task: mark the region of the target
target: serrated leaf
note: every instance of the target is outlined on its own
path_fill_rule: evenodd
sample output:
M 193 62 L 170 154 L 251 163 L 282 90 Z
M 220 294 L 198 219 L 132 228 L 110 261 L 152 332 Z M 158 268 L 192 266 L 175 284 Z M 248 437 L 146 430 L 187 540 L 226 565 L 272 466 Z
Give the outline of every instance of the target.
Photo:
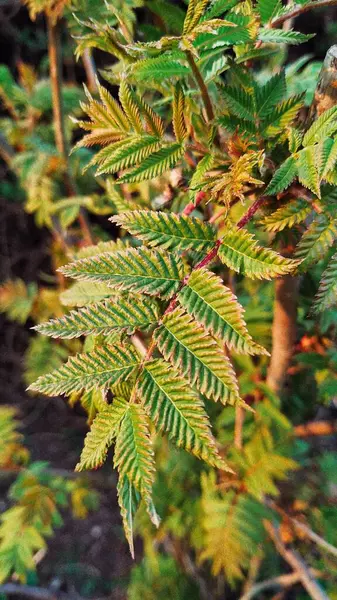
M 122 476 L 119 476 L 118 481 L 117 488 L 118 502 L 120 507 L 124 530 L 126 538 L 129 544 L 130 552 L 133 559 L 134 557 L 133 528 L 133 523 L 136 512 L 140 502 L 140 495 L 136 488 L 130 481 L 126 475 Z
M 254 97 L 251 91 L 247 91 L 240 87 L 226 86 L 227 87 L 222 89 L 222 94 L 227 105 L 230 111 L 234 113 L 238 117 L 246 119 L 250 121 L 254 121 L 256 117 L 256 109 L 255 104 Z
M 231 269 L 254 279 L 267 279 L 291 273 L 298 267 L 299 261 L 286 258 L 270 249 L 259 246 L 257 241 L 253 235 L 242 229 L 234 229 L 224 237 L 218 251 L 218 255 L 221 261 Z
M 160 82 L 164 79 L 171 79 L 175 77 L 181 78 L 185 76 L 189 76 L 191 74 L 189 67 L 182 63 L 181 59 L 177 59 L 171 54 L 138 61 L 133 70 L 133 74 L 137 81 L 143 81 L 150 82 L 148 81 Z
M 119 91 L 119 99 L 120 101 L 126 116 L 130 124 L 134 131 L 140 134 L 143 132 L 143 128 L 142 124 L 138 105 L 134 98 L 130 88 L 123 79 L 120 84 Z
M 289 187 L 289 186 L 295 178 L 297 174 L 297 166 L 295 158 L 291 156 L 286 159 L 275 173 L 272 178 L 265 191 L 265 195 L 274 195 L 281 192 Z
M 303 134 L 295 128 L 293 127 L 289 127 L 288 130 L 288 136 L 289 150 L 291 153 L 295 153 L 301 145 L 302 141 Z
M 320 180 L 324 179 L 328 174 L 335 166 L 337 159 L 337 141 L 327 137 L 324 141 L 316 145 L 315 146 L 315 154 L 316 162 L 318 173 Z
M 184 113 L 185 109 L 185 99 L 183 91 L 179 83 L 177 83 L 175 87 L 173 101 L 173 127 L 175 135 L 177 141 L 181 143 L 186 138 L 187 132 Z
M 161 326 L 156 330 L 154 338 L 160 351 L 166 360 L 170 362 L 203 394 L 208 398 L 218 401 L 231 404 L 240 403 L 239 393 L 235 374 L 231 364 L 224 352 L 213 338 L 195 321 L 180 308 L 163 317 Z
M 298 178 L 301 184 L 312 191 L 318 198 L 321 198 L 319 177 L 317 169 L 316 156 L 315 146 L 310 146 L 305 148 L 298 153 L 298 157 L 296 162 L 298 174 Z
M 81 282 L 75 282 L 66 290 L 60 294 L 60 299 L 63 305 L 73 307 L 77 306 L 78 307 L 94 303 L 114 295 L 113 291 L 105 283 Z
M 248 332 L 243 316 L 244 311 L 231 290 L 225 286 L 220 278 L 206 269 L 202 268 L 192 272 L 186 284 L 179 293 L 178 298 L 180 303 L 186 310 L 193 317 L 221 342 L 226 344 L 229 348 L 239 353 L 252 354 L 268 354 L 264 348 L 255 343 Z
M 81 280 L 104 282 L 115 289 L 136 292 L 143 292 L 149 295 L 159 295 L 165 298 L 170 297 L 177 289 L 185 271 L 181 258 L 162 250 L 152 250 L 144 248 L 137 249 L 131 248 L 126 250 L 113 253 L 105 253 L 98 256 L 80 260 L 70 264 L 60 269 L 66 276 Z
M 270 79 L 262 86 L 256 87 L 255 93 L 256 99 L 257 115 L 264 118 L 272 111 L 277 103 L 283 99 L 286 89 L 285 76 L 283 71 Z
M 307 230 L 303 235 L 299 243 L 295 252 L 295 258 L 302 259 L 301 270 L 305 269 L 316 262 L 324 258 L 329 249 L 337 238 L 337 222 L 333 219 L 329 219 L 326 215 L 322 214 L 317 216 L 315 220 L 309 226 Z
M 260 15 L 261 21 L 264 24 L 269 22 L 279 13 L 282 8 L 282 3 L 278 0 L 258 0 L 257 4 L 257 8 Z
M 154 454 L 150 434 L 148 423 L 148 418 L 142 406 L 138 404 L 129 404 L 122 421 L 116 440 L 114 456 L 114 466 L 118 470 L 120 478 L 127 477 L 130 482 L 139 492 L 145 502 L 148 511 L 154 523 L 158 526 L 159 520 L 154 510 L 152 499 L 152 489 L 155 472 Z
M 186 35 L 192 31 L 198 23 L 203 14 L 209 0 L 189 0 L 188 7 L 184 22 L 183 29 L 183 35 Z
M 91 426 L 90 430 L 86 436 L 79 463 L 76 466 L 76 471 L 80 471 L 90 469 L 95 469 L 102 465 L 106 458 L 107 452 L 118 432 L 120 424 L 128 407 L 127 403 L 124 399 L 114 398 L 113 403 L 98 413 Z
M 124 142 L 123 145 L 114 150 L 114 144 L 109 152 L 107 147 L 102 150 L 100 155 L 101 159 L 96 158 L 95 162 L 100 162 L 98 169 L 97 167 L 96 175 L 100 175 L 106 173 L 117 173 L 118 171 L 126 169 L 140 163 L 151 154 L 159 149 L 161 144 L 160 140 L 157 137 L 146 135 L 139 137 L 133 138 L 128 142 Z M 103 156 L 102 152 L 104 152 L 104 160 Z
M 303 139 L 303 146 L 309 146 L 315 143 L 323 141 L 327 137 L 331 135 L 337 131 L 337 106 L 334 106 L 327 110 L 314 122 L 306 133 Z
M 167 250 L 187 250 L 191 249 L 197 251 L 206 250 L 211 248 L 215 241 L 215 232 L 213 228 L 209 223 L 205 223 L 199 219 L 194 217 L 178 214 L 142 210 L 138 211 L 128 211 L 120 215 L 113 216 L 110 220 L 120 226 L 126 229 L 133 235 L 139 238 L 151 246 L 156 246 L 164 248 Z
M 179 446 L 211 465 L 221 468 L 226 468 L 216 448 L 215 442 L 210 431 L 208 417 L 199 398 L 191 389 L 189 384 L 167 363 L 161 359 L 157 359 L 146 364 L 137 386 L 138 395 L 150 417 L 161 431 L 166 431 L 171 439 Z
M 30 390 L 42 393 L 50 396 L 62 394 L 69 394 L 73 392 L 83 390 L 89 391 L 95 388 L 107 388 L 124 380 L 131 376 L 139 364 L 141 360 L 132 347 L 124 347 L 110 345 L 103 348 L 97 348 L 90 353 L 79 354 L 69 358 L 67 362 L 63 366 L 49 374 L 42 376 L 33 384 L 29 388 Z
M 335 253 L 330 260 L 328 265 L 326 269 L 324 270 L 314 302 L 313 309 L 316 313 L 320 312 L 329 308 L 333 305 L 337 303 L 337 253 Z
M 291 228 L 296 224 L 300 223 L 306 219 L 312 211 L 312 208 L 309 202 L 301 199 L 295 199 L 282 206 L 274 212 L 263 219 L 261 223 L 266 231 L 271 232 L 277 232 L 282 231 L 287 227 Z
M 53 319 L 45 323 L 40 324 L 34 328 L 41 334 L 56 338 L 69 339 L 91 334 L 95 335 L 108 334 L 114 331 L 121 331 L 125 330 L 131 332 L 138 328 L 145 328 L 157 321 L 158 317 L 158 306 L 155 301 L 144 297 L 140 300 L 135 297 L 128 298 L 120 297 L 117 302 L 113 299 L 94 304 L 72 311 L 68 314 L 58 319 Z
M 147 157 L 141 165 L 118 179 L 118 183 L 125 183 L 138 182 L 150 179 L 152 179 L 161 175 L 166 171 L 174 166 L 183 155 L 184 151 L 184 147 L 178 143 L 172 143 Z
M 312 38 L 314 34 L 305 34 L 292 30 L 274 29 L 267 28 L 259 30 L 258 39 L 264 43 L 269 43 L 290 44 L 295 45 L 303 43 L 307 41 Z
M 265 133 L 268 137 L 274 137 L 283 133 L 285 128 L 292 124 L 303 105 L 303 94 L 298 94 L 300 95 L 293 96 L 283 101 L 275 107 L 275 108 L 263 121 Z

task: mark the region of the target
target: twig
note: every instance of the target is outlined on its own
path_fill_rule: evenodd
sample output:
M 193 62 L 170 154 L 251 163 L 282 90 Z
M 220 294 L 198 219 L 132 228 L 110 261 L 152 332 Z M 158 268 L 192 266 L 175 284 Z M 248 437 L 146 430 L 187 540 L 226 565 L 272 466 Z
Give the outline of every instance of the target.
M 48 49 L 50 68 L 50 74 L 52 95 L 54 123 L 55 139 L 56 146 L 58 151 L 64 160 L 65 166 L 64 182 L 69 197 L 77 195 L 77 191 L 75 182 L 70 171 L 68 151 L 66 140 L 61 88 L 62 88 L 61 63 L 60 50 L 61 46 L 60 35 L 60 22 L 56 22 L 49 16 L 47 16 L 48 38 Z M 84 239 L 88 245 L 94 244 L 84 209 L 80 208 L 78 220 L 83 234 Z
M 196 195 L 194 203 L 193 201 L 188 203 L 185 207 L 182 214 L 189 216 L 195 209 L 206 197 L 206 196 L 205 192 L 201 191 L 199 191 Z
M 243 409 L 242 406 L 237 405 L 235 408 L 235 417 L 234 440 L 234 445 L 236 449 L 241 450 L 242 450 L 242 439 L 244 419 L 245 414 Z
M 300 573 L 291 573 L 282 575 L 259 582 L 254 585 L 241 596 L 239 600 L 250 600 L 266 590 L 273 588 L 280 589 L 292 586 L 301 581 Z M 307 569 L 311 576 L 316 576 L 320 574 L 317 570 Z
M 90 48 L 85 48 L 83 53 L 82 58 L 83 63 L 86 74 L 87 84 L 89 91 L 94 92 L 98 91 L 97 82 L 97 74 L 96 69 L 95 62 L 93 58 L 92 53 Z
M 316 544 L 316 545 L 325 550 L 337 558 L 337 548 L 328 542 L 323 538 L 316 533 L 309 527 L 305 524 L 301 522 L 297 519 L 289 515 L 272 500 L 270 499 L 266 499 L 265 504 L 280 514 L 282 517 L 284 519 L 292 524 L 295 530 L 301 531 L 305 536 Z
M 305 5 L 299 6 L 292 11 L 286 14 L 282 15 L 273 21 L 270 26 L 272 28 L 279 28 L 283 23 L 289 19 L 293 19 L 313 9 L 317 8 L 321 8 L 333 6 L 337 5 L 337 0 L 319 0 L 314 2 L 310 2 Z
M 265 196 L 260 196 L 255 200 L 247 211 L 239 221 L 237 224 L 237 226 L 239 229 L 244 227 L 251 219 L 254 215 L 256 213 L 266 200 Z
M 277 550 L 283 559 L 291 566 L 293 570 L 298 576 L 303 586 L 313 600 L 330 600 L 328 596 L 315 579 L 306 564 L 297 552 L 285 546 L 281 539 L 278 531 L 270 522 L 266 522 L 265 526 Z
M 214 121 L 214 113 L 212 103 L 208 91 L 207 87 L 192 54 L 189 50 L 186 50 L 185 54 L 188 62 L 198 85 L 200 90 L 206 113 L 208 121 Z

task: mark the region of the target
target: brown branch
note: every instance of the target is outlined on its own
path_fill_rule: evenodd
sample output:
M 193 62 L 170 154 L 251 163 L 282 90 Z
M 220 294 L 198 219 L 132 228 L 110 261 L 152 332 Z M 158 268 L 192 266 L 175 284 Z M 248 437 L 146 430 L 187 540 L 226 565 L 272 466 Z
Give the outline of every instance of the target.
M 185 54 L 190 67 L 195 78 L 201 93 L 201 95 L 204 105 L 208 121 L 214 121 L 214 113 L 212 103 L 208 91 L 207 87 L 192 54 L 189 50 L 186 50 Z
M 273 21 L 270 25 L 271 28 L 278 28 L 283 25 L 284 22 L 290 19 L 293 19 L 313 9 L 320 8 L 328 7 L 337 5 L 337 0 L 319 0 L 315 2 L 310 2 L 303 6 L 299 6 L 286 14 L 282 15 Z
M 85 70 L 88 88 L 90 92 L 98 92 L 97 81 L 97 75 L 95 62 L 93 58 L 92 53 L 90 48 L 85 48 L 82 57 L 83 65 Z
M 298 289 L 299 282 L 297 277 L 288 275 L 278 278 L 275 282 L 275 297 L 273 314 L 274 314 L 272 330 L 272 347 L 271 358 L 267 376 L 267 385 L 277 394 L 281 393 L 283 387 L 287 376 L 287 372 L 292 358 L 296 336 L 297 307 Z
M 241 596 L 240 600 L 250 600 L 256 596 L 260 597 L 259 594 L 267 590 L 272 589 L 281 590 L 285 588 L 290 587 L 302 581 L 299 573 L 291 573 L 274 577 L 261 582 L 255 584 Z M 309 574 L 312 576 L 319 576 L 320 572 L 312 569 L 308 569 Z
M 189 216 L 195 209 L 206 197 L 206 196 L 205 192 L 201 191 L 199 191 L 196 195 L 194 202 L 193 201 L 188 203 L 185 207 L 182 213 L 183 214 L 187 216 Z
M 328 596 L 315 579 L 300 555 L 295 551 L 286 547 L 281 538 L 278 531 L 270 522 L 266 522 L 265 525 L 269 535 L 282 558 L 287 562 L 298 576 L 303 586 L 313 600 L 330 600 Z
M 64 181 L 67 192 L 69 197 L 77 195 L 76 185 L 71 173 L 69 163 L 69 154 L 67 146 L 65 131 L 63 106 L 62 103 L 62 70 L 60 48 L 61 50 L 60 29 L 60 21 L 56 21 L 51 17 L 47 15 L 48 43 L 48 48 L 53 109 L 55 141 L 57 149 L 64 161 L 65 166 Z M 90 228 L 83 208 L 80 208 L 78 220 L 80 225 L 85 242 L 89 245 L 93 244 Z

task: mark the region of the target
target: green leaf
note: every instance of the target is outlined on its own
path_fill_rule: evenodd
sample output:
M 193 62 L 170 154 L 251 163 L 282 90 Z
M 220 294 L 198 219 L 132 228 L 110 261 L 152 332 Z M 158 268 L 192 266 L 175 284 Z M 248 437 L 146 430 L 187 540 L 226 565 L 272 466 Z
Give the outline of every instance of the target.
M 303 235 L 299 243 L 295 252 L 295 258 L 302 259 L 301 270 L 307 269 L 311 265 L 325 257 L 325 256 L 337 238 L 337 222 L 333 219 L 329 219 L 326 215 L 321 214 L 311 223 L 307 230 Z
M 240 87 L 227 86 L 221 90 L 221 91 L 225 101 L 230 111 L 234 113 L 238 117 L 246 119 L 250 121 L 254 121 L 256 117 L 256 109 L 255 104 L 254 97 L 251 91 L 247 91 Z
M 95 257 L 91 257 L 74 262 L 60 269 L 66 276 L 81 280 L 104 282 L 115 289 L 136 292 L 143 292 L 149 295 L 159 295 L 165 298 L 170 297 L 178 288 L 180 282 L 184 275 L 184 267 L 180 258 L 162 250 L 152 250 L 144 248 L 137 249 L 132 248 L 114 253 L 105 253 Z
M 133 528 L 133 523 L 136 512 L 140 502 L 140 495 L 136 488 L 130 481 L 126 474 L 125 476 L 119 476 L 117 486 L 118 502 L 121 510 L 121 514 L 123 522 L 123 526 L 126 538 L 129 544 L 130 552 L 133 559 L 134 557 Z
M 275 173 L 265 191 L 265 195 L 274 195 L 281 192 L 287 188 L 293 181 L 297 174 L 297 169 L 296 160 L 291 156 L 286 159 Z
M 96 302 L 115 295 L 111 289 L 105 283 L 84 282 L 80 281 L 72 284 L 69 288 L 60 294 L 60 299 L 63 305 L 73 307 L 79 307 L 94 303 Z
M 254 279 L 269 279 L 290 273 L 298 267 L 299 261 L 286 258 L 268 248 L 259 246 L 253 235 L 242 229 L 234 229 L 224 237 L 218 252 L 219 259 L 231 269 Z
M 265 43 L 271 43 L 288 44 L 297 45 L 305 42 L 314 37 L 314 34 L 304 34 L 296 31 L 290 30 L 274 29 L 267 28 L 259 30 L 258 39 Z
M 125 380 L 132 375 L 140 363 L 140 359 L 132 347 L 124 347 L 110 345 L 103 348 L 97 348 L 90 353 L 79 354 L 69 358 L 67 362 L 63 366 L 49 374 L 42 376 L 33 384 L 27 389 L 49 395 L 69 394 L 73 392 L 83 390 L 89 391 L 98 387 L 106 389 L 111 386 Z
M 158 347 L 165 359 L 173 364 L 190 382 L 195 387 L 208 398 L 218 400 L 224 404 L 228 403 L 232 404 L 240 403 L 239 393 L 235 373 L 229 360 L 218 344 L 205 330 L 180 308 L 179 308 L 162 318 L 162 324 L 156 331 L 154 336 Z
M 138 383 L 138 395 L 150 417 L 161 431 L 166 431 L 171 439 L 179 446 L 213 466 L 227 469 L 218 452 L 215 443 L 210 431 L 208 417 L 199 398 L 191 389 L 190 385 L 165 361 L 158 359 L 146 364 Z
M 313 308 L 316 313 L 320 312 L 329 308 L 333 305 L 337 303 L 337 252 L 332 257 L 327 267 L 323 273 L 320 283 L 318 291 L 316 295 Z
M 285 100 L 276 106 L 274 110 L 269 113 L 266 118 L 263 119 L 263 123 L 265 134 L 269 137 L 273 137 L 281 135 L 284 131 L 295 119 L 299 111 L 303 106 L 303 94 L 298 94 L 300 95 L 293 96 Z
M 309 189 L 319 198 L 321 197 L 319 175 L 317 170 L 317 166 L 315 146 L 308 146 L 302 150 L 298 153 L 298 157 L 296 163 L 297 164 L 298 178 L 301 184 Z
M 254 342 L 247 329 L 243 316 L 244 311 L 234 295 L 229 288 L 225 287 L 221 279 L 203 267 L 192 272 L 186 284 L 179 293 L 178 298 L 180 303 L 186 310 L 193 317 L 221 342 L 226 344 L 229 348 L 239 353 L 250 354 L 269 354 L 264 348 Z
M 211 248 L 215 241 L 215 231 L 211 225 L 203 222 L 197 218 L 180 214 L 168 213 L 143 210 L 137 211 L 128 211 L 122 214 L 114 216 L 109 220 L 126 229 L 133 235 L 139 238 L 151 246 L 159 246 L 168 250 L 187 250 L 191 249 L 197 251 L 206 250 Z
M 152 81 L 157 82 L 157 81 L 161 82 L 165 79 L 171 79 L 175 77 L 181 78 L 191 74 L 189 67 L 182 63 L 180 59 L 176 59 L 173 55 L 168 53 L 168 55 L 161 56 L 138 61 L 133 69 L 133 74 L 138 82 L 146 81 L 147 82 Z
M 95 469 L 102 465 L 106 458 L 107 452 L 118 432 L 120 424 L 126 412 L 128 405 L 124 399 L 114 398 L 113 403 L 98 413 L 91 426 L 90 430 L 86 436 L 80 460 L 76 467 L 75 471 L 80 471 L 90 469 Z
M 229 10 L 238 4 L 239 0 L 213 0 L 209 5 L 209 6 L 202 18 L 202 20 L 207 20 L 221 15 Z
M 177 83 L 175 87 L 173 101 L 173 127 L 176 139 L 179 143 L 183 142 L 187 135 L 187 131 L 185 121 L 184 110 L 185 112 L 185 99 L 183 91 L 179 83 Z
M 154 510 L 152 499 L 152 489 L 155 472 L 154 454 L 150 434 L 148 422 L 148 418 L 142 406 L 138 404 L 129 404 L 122 421 L 116 440 L 114 456 L 114 466 L 118 470 L 120 478 L 127 477 L 129 481 L 140 494 L 144 500 L 149 514 L 155 525 L 159 526 L 159 520 L 157 515 Z
M 45 323 L 40 324 L 34 328 L 40 333 L 51 337 L 69 339 L 86 335 L 91 335 L 108 334 L 114 331 L 121 331 L 125 330 L 131 332 L 138 328 L 145 328 L 154 323 L 158 320 L 158 306 L 155 301 L 148 298 L 134 296 L 130 299 L 123 297 L 117 299 L 107 300 L 97 303 L 72 311 L 68 314 L 58 319 L 53 319 Z
M 144 136 L 132 138 L 129 142 L 124 142 L 122 146 L 114 150 L 114 144 L 109 152 L 108 147 L 101 150 L 100 157 L 96 156 L 95 159 L 95 163 L 99 162 L 100 164 L 96 172 L 96 175 L 100 175 L 106 173 L 116 173 L 121 170 L 129 168 L 144 161 L 147 157 L 160 148 L 161 142 L 157 137 L 148 135 L 142 135 Z
M 337 141 L 330 138 L 326 138 L 323 142 L 320 143 L 315 146 L 315 156 L 318 173 L 320 180 L 324 179 L 328 174 L 335 166 L 337 159 Z
M 286 203 L 285 205 L 281 207 L 271 214 L 265 217 L 261 222 L 265 230 L 269 232 L 277 232 L 282 231 L 287 227 L 291 228 L 296 224 L 300 223 L 306 219 L 312 211 L 312 207 L 308 201 L 299 198 Z
M 323 141 L 327 137 L 331 135 L 337 131 L 337 106 L 334 106 L 327 110 L 314 122 L 306 133 L 303 139 L 303 146 L 309 146 L 315 143 Z
M 159 176 L 175 165 L 184 154 L 184 147 L 178 143 L 172 143 L 147 157 L 141 165 L 118 179 L 118 183 L 125 183 L 138 182 L 154 178 Z
M 133 94 L 130 88 L 126 83 L 125 80 L 122 80 L 119 87 L 119 99 L 123 108 L 123 109 L 132 129 L 139 134 L 143 133 L 143 128 L 138 105 L 133 96 Z
M 255 93 L 256 99 L 257 115 L 260 117 L 265 118 L 274 108 L 277 103 L 283 99 L 286 89 L 285 76 L 283 71 L 270 79 L 262 86 L 256 87 Z
M 257 8 L 260 15 L 261 21 L 264 24 L 269 22 L 279 13 L 282 8 L 282 3 L 278 0 L 258 0 L 257 4 Z

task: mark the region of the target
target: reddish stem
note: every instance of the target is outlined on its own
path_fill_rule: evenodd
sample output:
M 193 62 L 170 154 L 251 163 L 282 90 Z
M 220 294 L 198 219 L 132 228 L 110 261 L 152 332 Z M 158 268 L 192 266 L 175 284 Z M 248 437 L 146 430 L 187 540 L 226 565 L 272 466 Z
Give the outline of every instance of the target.
M 237 227 L 240 229 L 244 227 L 251 219 L 257 211 L 265 201 L 265 197 L 261 196 L 260 195 L 253 203 L 237 224 Z
M 188 203 L 184 209 L 182 214 L 189 216 L 195 209 L 206 197 L 206 193 L 202 191 L 199 191 L 196 195 L 194 202 L 192 201 Z

